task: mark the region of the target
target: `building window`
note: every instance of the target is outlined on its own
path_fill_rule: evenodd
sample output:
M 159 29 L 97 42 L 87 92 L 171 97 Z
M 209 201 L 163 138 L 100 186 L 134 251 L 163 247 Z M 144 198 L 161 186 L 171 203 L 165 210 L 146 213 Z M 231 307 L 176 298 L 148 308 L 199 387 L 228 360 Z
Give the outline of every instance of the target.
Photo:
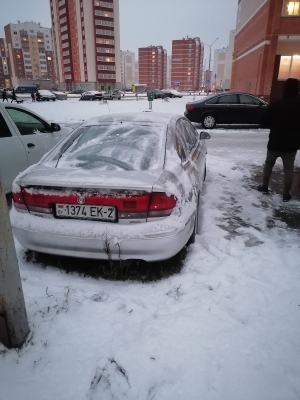
M 294 1 L 284 0 L 283 11 L 283 15 L 286 16 L 300 16 L 300 1 Z
M 97 29 L 96 30 L 96 34 L 102 35 L 113 36 L 114 36 L 114 32 L 113 30 Z
M 299 80 L 300 78 L 300 55 L 295 55 L 293 56 L 281 56 L 280 66 L 279 69 L 278 80 L 285 80 L 289 78 L 295 78 Z

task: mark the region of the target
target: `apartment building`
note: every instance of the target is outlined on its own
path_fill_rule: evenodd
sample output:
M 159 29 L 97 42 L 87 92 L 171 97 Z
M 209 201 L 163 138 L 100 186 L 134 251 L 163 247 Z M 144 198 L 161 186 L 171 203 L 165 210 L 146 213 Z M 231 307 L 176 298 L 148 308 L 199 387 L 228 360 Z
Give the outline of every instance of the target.
M 167 84 L 167 51 L 161 46 L 151 46 L 146 47 L 138 49 L 138 53 L 139 81 L 140 84 L 145 84 L 148 89 L 161 89 L 166 88 Z
M 134 83 L 138 83 L 138 77 L 136 74 L 136 68 L 135 53 L 130 51 L 120 51 L 120 60 L 121 76 L 121 80 L 122 88 L 126 90 L 127 89 L 131 89 L 131 88 Z
M 0 38 L 0 87 L 10 87 L 10 79 L 9 62 L 6 43 L 4 38 Z
M 213 75 L 212 73 L 213 78 L 212 87 L 215 87 L 217 89 L 229 90 L 231 84 L 232 62 L 233 53 L 234 49 L 234 41 L 235 31 L 231 30 L 229 34 L 229 45 L 225 48 L 219 49 L 215 49 L 214 54 L 214 60 Z
M 231 89 L 247 92 L 264 97 L 267 101 L 277 99 L 281 97 L 283 85 L 287 78 L 295 78 L 300 79 L 300 2 L 285 0 L 239 0 L 233 59 Z
M 171 74 L 172 60 L 172 56 L 168 56 L 167 59 L 167 88 L 170 88 L 171 86 Z
M 204 46 L 199 37 L 193 38 L 186 37 L 180 40 L 172 40 L 172 52 L 171 75 L 171 86 L 176 89 L 185 90 L 198 90 L 202 85 L 203 64 Z
M 121 86 L 120 61 L 120 39 L 119 16 L 119 0 L 108 0 L 104 1 L 94 0 L 50 0 L 54 45 L 56 54 L 57 66 L 57 71 L 61 89 L 71 90 L 76 88 L 102 90 L 111 89 Z
M 9 59 L 9 63 L 11 78 L 11 84 L 14 86 L 32 80 L 49 80 L 53 82 L 50 86 L 55 86 L 56 82 L 54 63 L 54 54 L 52 44 L 51 28 L 42 28 L 40 24 L 33 22 L 28 22 L 20 23 L 20 21 L 16 24 L 10 23 L 4 27 L 7 48 Z

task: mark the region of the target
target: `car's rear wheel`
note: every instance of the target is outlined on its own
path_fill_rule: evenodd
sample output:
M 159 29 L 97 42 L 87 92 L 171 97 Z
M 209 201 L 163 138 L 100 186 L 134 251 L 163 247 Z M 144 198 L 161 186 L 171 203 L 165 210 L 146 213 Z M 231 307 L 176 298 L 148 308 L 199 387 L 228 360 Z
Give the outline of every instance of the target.
M 202 119 L 202 124 L 204 128 L 208 129 L 212 129 L 216 124 L 216 120 L 215 116 L 211 114 L 206 114 Z
M 52 99 L 52 101 L 55 101 L 57 99 Z

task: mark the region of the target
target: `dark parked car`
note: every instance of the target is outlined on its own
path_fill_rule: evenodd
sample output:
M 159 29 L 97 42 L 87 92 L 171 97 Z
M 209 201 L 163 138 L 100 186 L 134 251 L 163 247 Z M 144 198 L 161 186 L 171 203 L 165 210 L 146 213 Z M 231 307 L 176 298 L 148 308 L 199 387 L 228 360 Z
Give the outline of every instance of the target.
M 265 114 L 268 104 L 261 99 L 253 95 L 247 93 L 229 92 L 210 96 L 194 102 L 190 102 L 186 104 L 186 110 L 184 114 L 191 122 L 196 122 L 201 123 L 207 129 L 212 128 L 217 124 L 255 124 L 259 125 L 264 114 Z
M 154 89 L 149 89 L 151 90 L 147 90 L 147 95 L 153 95 L 154 99 L 160 98 L 164 98 L 164 92 L 162 90 Z
M 165 89 L 164 91 L 163 89 L 164 97 L 177 98 L 175 97 L 179 98 L 182 98 L 182 94 L 176 90 L 172 89 Z
M 78 100 L 102 100 L 103 98 L 103 94 L 101 92 L 95 91 L 88 91 L 83 93 L 82 92 L 80 99 Z
M 73 90 L 69 93 L 72 94 L 80 94 L 84 93 L 84 90 L 80 89 L 77 89 Z

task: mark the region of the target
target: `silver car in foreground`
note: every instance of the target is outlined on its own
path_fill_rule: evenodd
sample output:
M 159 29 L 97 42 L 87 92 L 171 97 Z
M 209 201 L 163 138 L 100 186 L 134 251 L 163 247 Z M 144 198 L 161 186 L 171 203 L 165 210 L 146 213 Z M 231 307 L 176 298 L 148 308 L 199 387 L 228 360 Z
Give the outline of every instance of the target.
M 178 253 L 186 244 L 194 241 L 197 228 L 198 204 L 206 171 L 206 156 L 207 150 L 205 142 L 210 136 L 205 132 L 199 133 L 184 116 L 149 112 L 136 114 L 117 114 L 98 117 L 81 125 L 46 155 L 38 164 L 21 174 L 15 181 L 13 187 L 13 205 L 11 216 L 14 234 L 23 247 L 40 252 L 69 256 L 117 260 L 141 259 L 147 261 L 154 261 L 167 259 Z

